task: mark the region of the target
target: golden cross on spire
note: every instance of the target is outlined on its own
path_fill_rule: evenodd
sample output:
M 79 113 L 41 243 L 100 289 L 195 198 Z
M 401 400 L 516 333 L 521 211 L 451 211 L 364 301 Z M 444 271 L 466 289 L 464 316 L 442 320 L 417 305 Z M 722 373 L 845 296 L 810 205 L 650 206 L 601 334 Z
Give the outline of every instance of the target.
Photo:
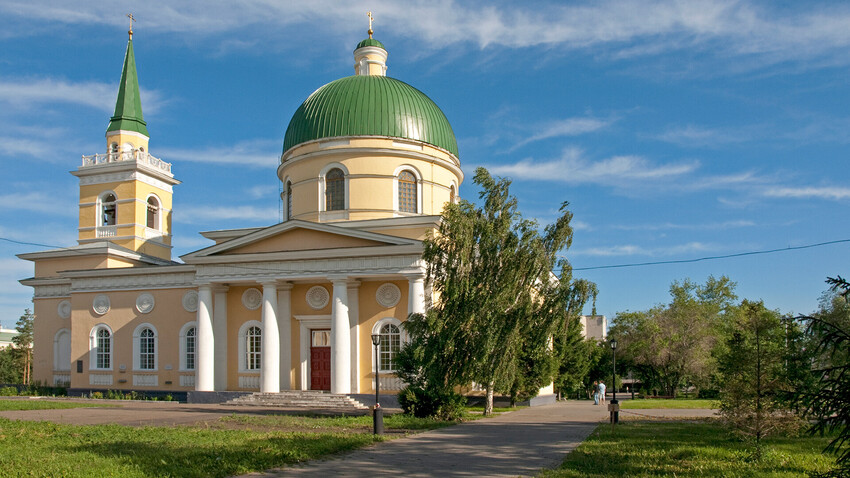
M 126 16 L 130 19 L 130 24 L 128 32 L 130 40 L 132 40 L 133 32 L 132 28 L 133 24 L 136 20 L 133 14 L 129 12 Z
M 370 10 L 368 13 L 367 11 L 367 16 L 369 19 L 369 28 L 367 33 L 368 33 L 370 39 L 371 39 L 373 34 L 372 26 L 373 18 L 372 13 Z

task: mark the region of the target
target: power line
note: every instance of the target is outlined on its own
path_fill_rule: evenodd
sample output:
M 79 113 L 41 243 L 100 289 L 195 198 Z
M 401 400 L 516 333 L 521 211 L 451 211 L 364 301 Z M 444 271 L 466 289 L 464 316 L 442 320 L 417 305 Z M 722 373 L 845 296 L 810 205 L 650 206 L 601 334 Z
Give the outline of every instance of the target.
M 782 252 L 813 248 L 842 243 L 850 243 L 850 239 L 843 239 L 811 244 L 766 250 L 744 252 L 724 255 L 708 256 L 699 258 L 689 259 L 659 261 L 583 267 L 576 267 L 571 270 L 575 271 L 583 271 L 647 266 L 691 263 L 747 256 L 768 254 Z M 83 254 L 87 252 L 65 247 L 55 246 L 23 241 L 19 241 L 3 237 L 0 237 L 0 241 L 4 241 L 16 244 L 50 248 L 80 253 Z M 256 267 L 231 265 L 231 267 L 268 272 L 268 269 Z
M 673 260 L 609 265 L 574 268 L 571 270 L 578 271 L 609 269 L 657 265 L 691 263 L 714 260 L 755 255 L 767 254 L 819 247 L 829 245 L 840 243 L 849 243 L 850 239 L 837 240 L 818 243 L 799 246 L 789 246 L 785 248 L 744 252 L 726 255 L 710 256 L 692 259 Z

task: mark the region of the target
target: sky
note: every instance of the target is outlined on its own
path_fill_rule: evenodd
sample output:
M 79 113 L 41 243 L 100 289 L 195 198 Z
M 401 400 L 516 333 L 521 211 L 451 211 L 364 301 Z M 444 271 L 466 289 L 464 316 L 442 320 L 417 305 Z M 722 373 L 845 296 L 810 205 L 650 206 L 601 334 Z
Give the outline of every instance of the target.
M 368 1 L 182 0 L 178 2 L 0 0 L 0 204 L 0 324 L 9 328 L 31 303 L 32 290 L 16 282 L 33 274 L 32 263 L 15 258 L 17 254 L 77 244 L 78 179 L 71 175 L 85 155 L 106 152 L 105 131 L 115 103 L 127 38 L 128 13 L 135 14 L 134 47 L 151 154 L 173 164 L 174 176 L 183 182 L 174 191 L 173 258 L 211 244 L 198 231 L 272 225 L 280 220 L 279 181 L 275 174 L 288 121 L 301 102 L 319 86 L 353 73 L 353 47 L 367 35 L 367 10 L 373 13 L 375 35 L 388 49 L 388 75 L 414 85 L 440 105 L 454 129 L 466 178 L 459 191 L 463 199 L 478 200 L 472 174 L 479 165 L 510 179 L 522 213 L 544 225 L 554 220 L 566 200 L 573 215 L 574 241 L 564 253 L 576 276 L 598 284 L 597 312 L 610 317 L 668 302 L 671 282 L 725 275 L 737 284 L 737 294 L 788 314 L 815 311 L 827 277 L 850 275 L 850 173 L 847 166 L 850 135 L 850 6 L 847 2 L 590 0 L 581 2 L 454 1 L 450 0 Z

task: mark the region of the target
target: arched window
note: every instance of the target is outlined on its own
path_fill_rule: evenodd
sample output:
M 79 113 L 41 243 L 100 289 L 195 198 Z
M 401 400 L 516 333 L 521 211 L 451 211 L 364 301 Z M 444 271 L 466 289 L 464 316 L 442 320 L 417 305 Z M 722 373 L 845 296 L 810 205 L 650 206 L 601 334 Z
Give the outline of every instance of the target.
M 108 370 L 112 368 L 111 360 L 112 350 L 112 331 L 104 323 L 94 327 L 90 336 L 90 368 L 100 370 Z
M 100 208 L 101 210 L 101 226 L 112 226 L 116 224 L 116 198 L 114 194 L 110 192 L 102 196 Z
M 192 327 L 187 331 L 185 339 L 185 368 L 188 370 L 195 370 L 195 355 L 196 351 L 195 340 L 196 328 Z
M 456 202 L 456 188 L 454 184 L 453 183 L 450 189 L 450 203 L 452 203 L 452 204 Z
M 109 151 L 109 157 L 108 161 L 117 161 L 118 157 L 119 147 L 118 143 L 114 142 L 110 144 Z
M 53 371 L 71 371 L 71 335 L 69 329 L 62 329 L 57 332 L 54 338 L 54 362 Z
M 143 370 L 151 370 L 155 369 L 155 337 L 153 331 L 146 327 L 142 332 L 139 339 L 140 343 L 139 355 L 140 369 Z
M 179 344 L 180 366 L 180 371 L 192 371 L 196 369 L 197 332 L 195 320 L 187 323 L 180 329 Z
M 417 184 L 416 177 L 409 171 L 402 171 L 398 176 L 398 196 L 399 212 L 417 213 L 418 200 L 417 195 Z
M 378 362 L 381 373 L 391 373 L 395 372 L 394 360 L 400 350 L 404 334 L 400 321 L 394 318 L 387 318 L 379 321 L 373 329 L 373 333 L 380 334 L 380 340 L 378 348 Z
M 285 185 L 286 203 L 286 220 L 292 220 L 292 185 L 291 181 L 287 180 Z
M 342 170 L 338 168 L 334 168 L 327 172 L 325 179 L 326 211 L 345 210 L 345 176 Z
M 146 226 L 151 229 L 160 229 L 160 212 L 161 208 L 158 199 L 154 196 L 150 196 L 147 201 L 147 213 Z
M 142 324 L 136 328 L 133 335 L 134 357 L 133 362 L 134 370 L 152 371 L 157 369 L 157 333 L 155 328 L 149 324 Z
M 262 347 L 261 338 L 261 327 L 253 326 L 248 328 L 245 335 L 245 352 L 246 350 L 245 360 L 246 370 L 261 370 L 261 351 Z

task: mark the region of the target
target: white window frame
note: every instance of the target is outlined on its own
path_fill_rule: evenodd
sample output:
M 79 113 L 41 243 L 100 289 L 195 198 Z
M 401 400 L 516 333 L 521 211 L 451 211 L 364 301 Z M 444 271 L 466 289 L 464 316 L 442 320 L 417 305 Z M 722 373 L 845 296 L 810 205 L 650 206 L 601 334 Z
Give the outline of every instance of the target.
M 54 361 L 53 370 L 55 371 L 70 372 L 71 368 L 70 352 L 71 338 L 71 332 L 68 328 L 59 329 L 54 336 L 54 354 L 53 352 Z M 67 363 L 60 362 L 60 337 L 64 334 L 66 334 L 68 338 L 68 348 L 69 354 Z
M 90 336 L 89 350 L 90 356 L 90 370 L 107 371 L 113 370 L 113 362 L 115 341 L 114 333 L 111 328 L 107 324 L 101 323 L 96 325 L 91 329 Z M 109 332 L 109 350 L 108 355 L 109 367 L 101 368 L 97 367 L 98 346 L 97 339 L 97 335 L 100 330 L 105 330 Z
M 162 200 L 155 194 L 149 194 L 145 201 L 145 226 L 151 229 L 159 231 L 163 231 L 162 224 L 163 209 Z M 149 202 L 152 197 L 157 203 L 157 211 L 154 218 L 154 227 L 152 228 L 148 226 L 147 221 L 147 217 Z
M 319 175 L 318 186 L 319 203 L 320 219 L 325 220 L 347 219 L 350 206 L 349 199 L 351 194 L 350 185 L 350 174 L 347 168 L 343 164 L 334 162 L 329 164 L 322 168 Z M 344 175 L 344 209 L 340 210 L 328 211 L 326 203 L 326 185 L 325 178 L 327 173 L 333 169 L 340 169 Z
M 261 339 L 260 354 L 260 367 L 255 369 L 248 369 L 247 352 L 247 331 L 252 327 L 258 327 L 262 338 L 263 329 L 261 321 L 251 320 L 246 322 L 240 327 L 238 337 L 239 369 L 239 373 L 259 373 L 262 369 L 262 356 L 263 352 L 262 347 L 262 341 Z
M 179 333 L 179 371 L 192 372 L 197 370 L 197 361 L 198 357 L 197 352 L 197 347 L 198 343 L 197 338 L 197 321 L 190 321 L 183 325 Z M 194 352 L 195 356 L 194 357 L 195 367 L 190 370 L 187 366 L 187 345 L 188 331 L 193 328 L 195 329 L 195 333 L 194 337 L 195 341 Z
M 397 326 L 399 330 L 400 347 L 409 342 L 409 336 L 405 330 L 403 322 L 393 317 L 386 317 L 377 321 L 372 328 L 372 331 L 369 338 L 371 351 L 371 365 L 372 373 L 375 373 L 376 361 L 376 347 L 371 342 L 371 334 L 379 334 L 382 327 L 389 324 Z M 391 374 L 397 371 L 394 369 L 381 369 L 379 373 L 386 373 Z M 380 344 L 378 348 L 380 350 Z
M 452 180 L 449 191 L 450 202 L 457 203 L 458 203 L 460 199 L 458 187 L 454 180 L 453 182 Z M 454 196 L 452 199 L 452 190 L 454 192 Z
M 102 191 L 98 196 L 96 205 L 97 211 L 97 226 L 117 226 L 117 213 L 118 195 L 114 191 L 110 190 Z M 111 225 L 107 225 L 103 223 L 104 213 L 104 198 L 111 194 L 115 199 L 114 203 L 115 207 L 115 224 Z
M 136 327 L 133 334 L 133 370 L 141 372 L 151 372 L 158 371 L 158 333 L 156 327 L 149 323 L 143 323 Z M 145 369 L 141 369 L 141 335 L 144 329 L 150 329 L 153 333 L 154 353 L 154 364 L 153 368 Z
M 422 185 L 422 177 L 418 169 L 411 165 L 405 164 L 395 169 L 393 177 L 393 210 L 395 215 L 399 216 L 415 214 L 423 214 Z M 400 189 L 399 184 L 399 175 L 405 171 L 412 173 L 415 178 L 416 184 L 416 213 L 406 212 L 401 212 L 400 209 L 399 193 Z

